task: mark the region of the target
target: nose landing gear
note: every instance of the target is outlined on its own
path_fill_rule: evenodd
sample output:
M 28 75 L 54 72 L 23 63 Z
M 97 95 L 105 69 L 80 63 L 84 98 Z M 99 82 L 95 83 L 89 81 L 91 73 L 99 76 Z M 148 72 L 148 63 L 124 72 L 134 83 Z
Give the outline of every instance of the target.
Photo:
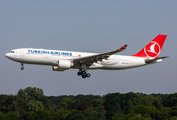
M 90 77 L 91 75 L 91 74 L 86 72 L 86 70 L 82 70 L 80 69 L 78 73 L 77 72 L 78 76 L 82 76 L 82 78 Z
M 23 63 L 21 63 L 21 67 L 22 65 L 21 70 L 24 70 Z

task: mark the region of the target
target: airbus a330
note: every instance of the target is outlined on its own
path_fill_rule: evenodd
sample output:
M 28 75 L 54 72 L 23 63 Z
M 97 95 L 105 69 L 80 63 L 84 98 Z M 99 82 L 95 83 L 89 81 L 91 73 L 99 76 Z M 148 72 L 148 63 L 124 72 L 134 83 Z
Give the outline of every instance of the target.
M 24 70 L 24 63 L 26 64 L 47 65 L 52 66 L 53 71 L 62 71 L 70 69 L 79 69 L 79 71 L 77 74 L 83 78 L 89 77 L 92 75 L 87 72 L 87 70 L 92 69 L 114 70 L 119 70 L 133 68 L 152 64 L 162 62 L 162 59 L 167 58 L 166 56 L 164 57 L 159 57 L 160 52 L 166 39 L 167 35 L 162 35 L 160 34 L 155 38 L 146 46 L 139 52 L 133 55 L 128 56 L 120 55 L 113 55 L 126 49 L 127 45 L 125 45 L 116 50 L 110 51 L 111 52 L 99 53 L 75 52 L 73 51 L 53 50 L 43 49 L 26 48 L 14 49 L 4 55 L 9 59 L 20 63 L 21 63 L 21 70 Z

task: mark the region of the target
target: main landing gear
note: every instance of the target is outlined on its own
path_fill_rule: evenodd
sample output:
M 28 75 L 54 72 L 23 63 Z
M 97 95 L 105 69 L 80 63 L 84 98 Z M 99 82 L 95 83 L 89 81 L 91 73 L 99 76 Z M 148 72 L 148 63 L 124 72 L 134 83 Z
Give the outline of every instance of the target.
M 82 78 L 90 77 L 91 75 L 91 74 L 86 72 L 86 70 L 82 70 L 80 69 L 78 73 L 77 72 L 78 76 L 82 76 Z
M 23 63 L 21 63 L 21 67 L 22 65 L 21 70 L 24 70 Z

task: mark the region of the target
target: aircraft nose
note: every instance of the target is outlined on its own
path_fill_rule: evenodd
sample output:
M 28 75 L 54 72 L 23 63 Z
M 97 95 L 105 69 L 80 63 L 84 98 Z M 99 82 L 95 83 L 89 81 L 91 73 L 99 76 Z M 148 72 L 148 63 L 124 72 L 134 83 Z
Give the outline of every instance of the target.
M 7 53 L 6 52 L 5 57 L 9 58 L 9 54 Z
M 6 52 L 5 57 L 7 57 L 7 53 Z

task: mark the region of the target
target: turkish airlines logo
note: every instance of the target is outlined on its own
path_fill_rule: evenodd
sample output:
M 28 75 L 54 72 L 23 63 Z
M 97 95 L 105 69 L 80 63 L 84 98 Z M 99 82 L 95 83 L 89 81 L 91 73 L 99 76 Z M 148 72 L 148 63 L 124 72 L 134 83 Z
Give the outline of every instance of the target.
M 149 57 L 157 57 L 160 53 L 160 46 L 157 42 L 153 41 L 150 43 L 149 42 L 149 46 L 148 44 L 144 49 L 145 54 Z

